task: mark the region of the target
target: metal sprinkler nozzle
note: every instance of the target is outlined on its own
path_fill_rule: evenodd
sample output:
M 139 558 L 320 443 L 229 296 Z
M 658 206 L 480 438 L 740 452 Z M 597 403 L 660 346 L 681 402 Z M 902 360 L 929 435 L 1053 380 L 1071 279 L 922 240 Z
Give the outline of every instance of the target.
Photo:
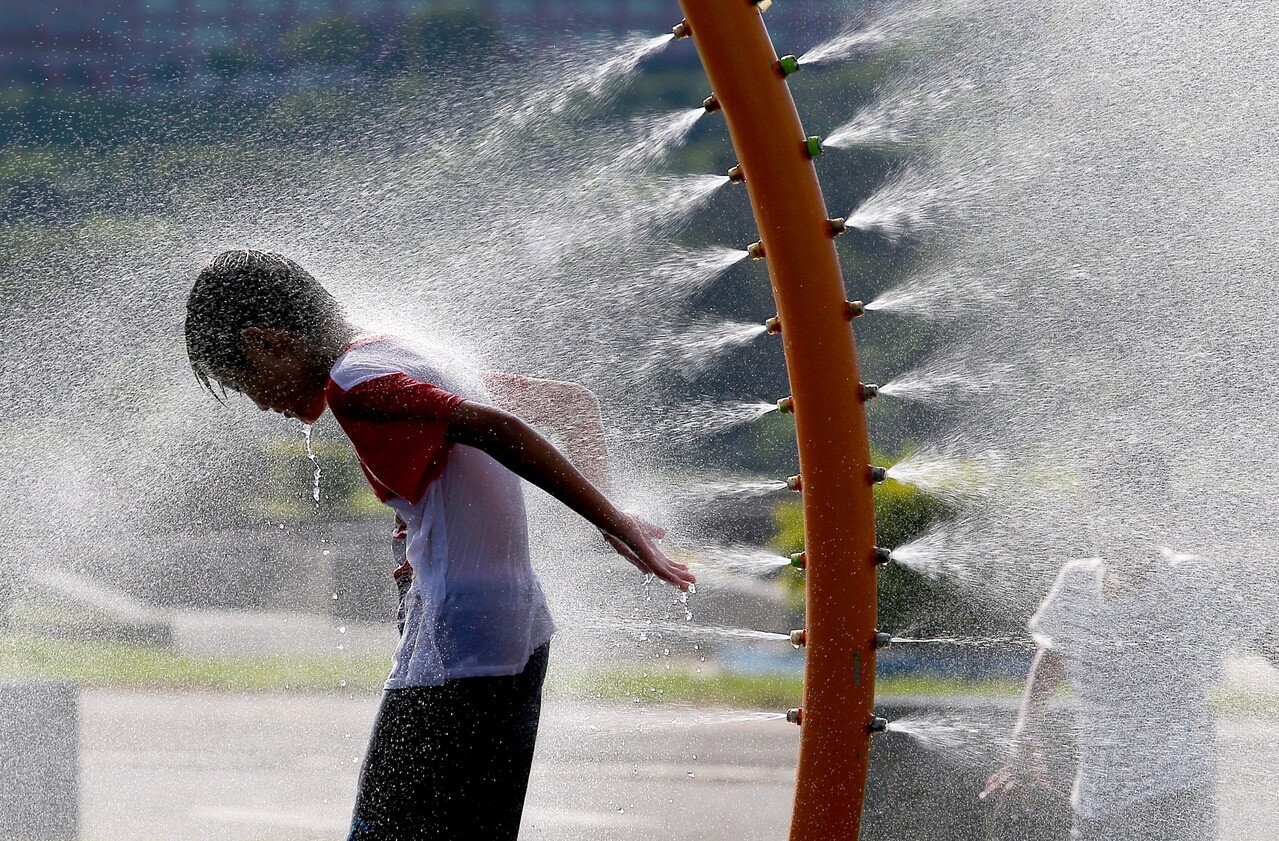
M 842 217 L 837 217 L 829 220 L 831 235 L 836 237 L 845 233 L 847 229 L 846 219 Z
M 785 55 L 778 59 L 776 66 L 783 77 L 791 75 L 802 69 L 798 59 L 795 55 Z
M 794 406 L 793 397 L 788 396 L 780 399 L 777 402 L 778 411 L 782 414 L 794 414 Z
M 803 629 L 798 629 L 790 631 L 790 642 L 797 649 L 806 646 L 806 631 Z
M 873 644 L 874 648 L 879 649 L 889 646 L 892 642 L 893 638 L 892 634 L 884 632 L 877 632 L 874 637 Z
M 867 401 L 873 399 L 879 395 L 879 387 L 877 384 L 867 383 L 863 383 L 861 386 L 861 396 L 863 401 Z
M 791 723 L 798 725 L 802 725 L 803 712 L 802 708 L 792 708 L 786 712 L 786 720 Z
M 889 721 L 885 718 L 877 716 L 873 716 L 868 726 L 868 730 L 871 734 L 884 732 L 888 729 Z
M 766 12 L 773 6 L 773 0 L 751 0 L 752 4 L 756 6 L 762 14 Z
M 750 257 L 755 260 L 761 260 L 766 257 L 764 245 L 761 241 L 757 241 L 747 246 L 747 251 Z
M 874 547 L 873 551 L 875 563 L 878 567 L 887 564 L 892 560 L 892 554 L 891 550 L 883 547 Z
M 860 317 L 865 314 L 865 306 L 863 302 L 858 300 L 845 301 L 845 314 L 847 319 L 850 320 Z
M 782 329 L 782 325 L 778 316 L 773 316 L 766 320 L 765 324 L 766 332 L 771 335 L 781 334 Z
M 798 552 L 790 555 L 790 565 L 795 568 L 801 570 L 806 570 L 806 552 Z
M 736 164 L 729 169 L 727 173 L 729 179 L 731 183 L 741 183 L 745 182 L 746 178 L 745 174 L 740 164 Z
M 887 478 L 887 469 L 879 466 L 872 466 L 870 469 L 870 476 L 872 483 L 878 484 L 884 482 Z
M 823 150 L 820 136 L 813 135 L 806 138 L 805 143 L 805 150 L 810 158 L 815 158 L 821 155 Z
M 691 28 L 686 20 L 681 20 L 679 23 L 672 27 L 672 34 L 677 39 L 683 39 L 691 36 L 692 32 Z
M 703 108 L 709 113 L 713 113 L 718 111 L 722 108 L 716 96 L 713 93 L 705 98 L 702 103 Z
M 786 485 L 789 490 L 795 492 L 801 492 L 803 489 L 802 475 L 797 474 L 786 478 Z

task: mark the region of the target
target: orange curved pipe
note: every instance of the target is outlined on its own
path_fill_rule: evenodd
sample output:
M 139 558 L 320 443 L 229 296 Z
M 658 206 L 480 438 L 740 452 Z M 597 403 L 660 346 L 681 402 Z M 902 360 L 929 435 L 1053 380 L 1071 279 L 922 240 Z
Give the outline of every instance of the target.
M 875 670 L 876 587 L 873 503 L 868 440 L 855 346 L 831 227 L 801 123 L 759 11 L 749 0 L 680 0 L 689 29 L 725 118 L 748 189 L 772 283 L 795 408 L 805 518 L 807 653 L 797 784 L 790 838 L 794 841 L 847 841 L 858 837 L 868 764 Z

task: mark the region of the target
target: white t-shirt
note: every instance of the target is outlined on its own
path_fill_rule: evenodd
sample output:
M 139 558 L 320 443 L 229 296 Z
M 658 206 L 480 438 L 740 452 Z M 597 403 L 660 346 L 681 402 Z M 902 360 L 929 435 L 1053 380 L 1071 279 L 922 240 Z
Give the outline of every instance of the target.
M 1215 776 L 1214 714 L 1207 693 L 1220 677 L 1227 647 L 1251 643 L 1259 629 L 1248 619 L 1243 601 L 1216 569 L 1202 558 L 1163 550 L 1149 578 L 1126 593 L 1108 593 L 1103 587 L 1107 565 L 1100 558 L 1067 562 L 1028 627 L 1038 643 L 1063 655 L 1077 722 L 1078 767 L 1072 801 L 1075 812 L 1086 817 L 1103 817 L 1121 812 L 1149 798 L 1213 785 Z
M 444 442 L 443 431 L 395 420 L 393 409 L 431 402 L 445 413 L 462 401 L 491 402 L 479 378 L 440 349 L 418 347 L 391 337 L 352 343 L 330 371 L 329 406 L 348 433 L 375 488 L 407 525 L 407 559 L 413 568 L 413 582 L 406 596 L 405 628 L 385 687 L 389 689 L 439 684 L 454 678 L 518 674 L 534 650 L 549 640 L 555 631 L 538 578 L 531 568 L 525 504 L 520 479 L 481 450 Z M 404 466 L 421 461 L 420 469 L 405 471 Z

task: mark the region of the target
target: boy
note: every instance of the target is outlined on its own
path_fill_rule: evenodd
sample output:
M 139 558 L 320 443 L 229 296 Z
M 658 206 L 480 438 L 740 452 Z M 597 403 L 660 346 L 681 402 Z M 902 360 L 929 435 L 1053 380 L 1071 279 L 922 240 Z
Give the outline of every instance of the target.
M 491 405 L 481 378 L 438 360 L 393 337 L 361 335 L 329 293 L 298 264 L 278 254 L 230 250 L 203 268 L 187 301 L 187 350 L 196 377 L 212 392 L 214 383 L 244 393 L 260 407 L 313 424 L 328 407 L 352 442 L 371 486 L 404 524 L 405 552 L 413 576 L 403 595 L 403 630 L 361 773 L 350 840 L 407 841 L 411 839 L 516 839 L 534 746 L 549 642 L 553 628 L 539 583 L 529 564 L 527 524 L 519 476 L 539 486 L 598 527 L 612 546 L 638 568 L 686 591 L 695 580 L 684 565 L 668 560 L 652 540 L 653 530 L 618 510 L 565 456 L 521 419 Z
M 1053 694 L 1062 683 L 1069 685 L 1075 719 L 1076 773 L 1071 798 L 1074 840 L 1083 841 L 1198 841 L 1217 837 L 1215 717 L 1210 694 L 1219 681 L 1230 648 L 1247 648 L 1273 658 L 1264 638 L 1265 624 L 1252 612 L 1224 575 L 1206 558 L 1173 552 L 1159 543 L 1172 530 L 1160 522 L 1174 510 L 1171 470 L 1157 445 L 1128 441 L 1112 445 L 1103 478 L 1098 470 L 1086 480 L 1108 541 L 1099 558 L 1068 561 L 1027 626 L 1039 648 L 1030 669 L 1006 764 L 990 777 L 981 797 L 1006 797 L 1021 788 L 1032 805 L 1036 789 L 1050 788 L 1043 762 L 1043 723 Z

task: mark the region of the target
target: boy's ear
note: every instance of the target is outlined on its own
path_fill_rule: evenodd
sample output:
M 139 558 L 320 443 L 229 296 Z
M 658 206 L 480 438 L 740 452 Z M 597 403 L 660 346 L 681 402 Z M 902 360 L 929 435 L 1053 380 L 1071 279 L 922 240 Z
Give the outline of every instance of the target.
M 268 353 L 278 354 L 280 350 L 285 349 L 290 343 L 291 337 L 287 331 L 255 326 L 243 328 L 241 335 L 246 347 L 252 350 Z
M 246 347 L 260 351 L 270 351 L 275 348 L 276 343 L 270 331 L 261 327 L 252 326 L 244 328 L 241 332 L 241 337 Z

